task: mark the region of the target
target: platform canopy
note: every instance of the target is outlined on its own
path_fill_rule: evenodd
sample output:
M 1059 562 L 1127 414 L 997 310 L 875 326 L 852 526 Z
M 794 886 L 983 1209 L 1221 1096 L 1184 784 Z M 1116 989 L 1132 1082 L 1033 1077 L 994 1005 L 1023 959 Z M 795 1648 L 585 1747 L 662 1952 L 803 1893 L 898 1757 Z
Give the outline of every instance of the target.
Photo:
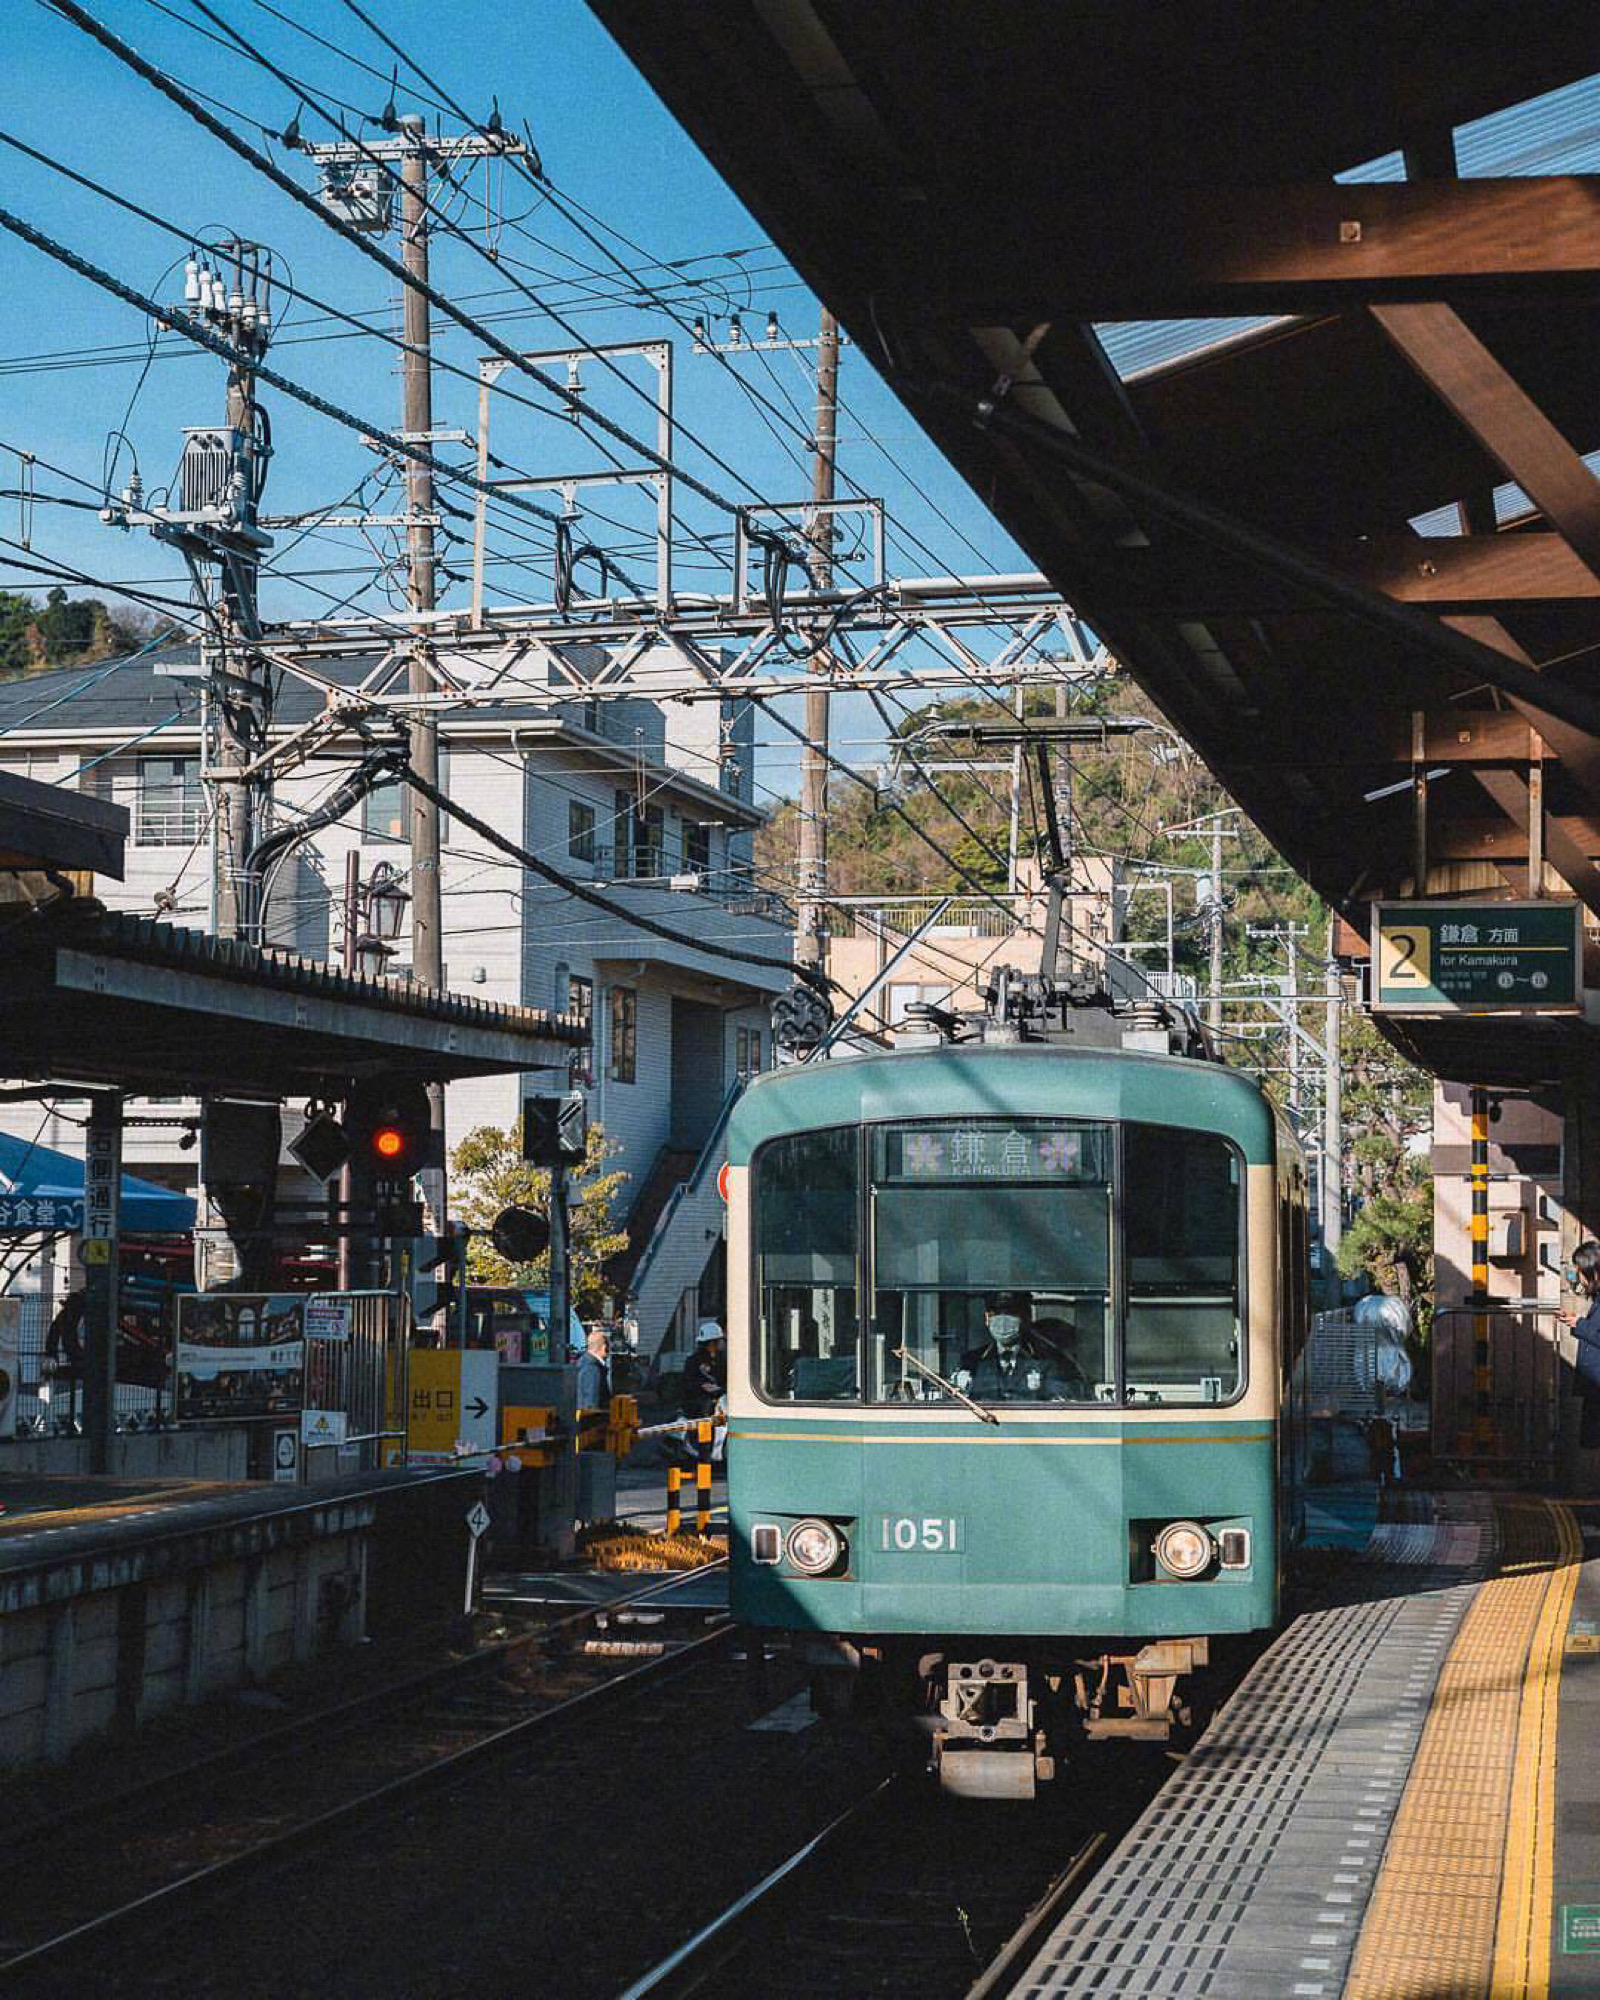
M 85 1160 L 0 1132 L 0 1233 L 81 1229 L 84 1215 Z M 126 1235 L 188 1234 L 195 1224 L 196 1205 L 193 1199 L 132 1175 L 122 1175 L 120 1197 L 120 1228 Z
M 295 954 L 263 950 L 75 901 L 0 924 L 0 1073 L 16 1078 L 171 1094 L 209 1091 L 281 1099 L 298 1095 L 342 1098 L 351 1082 L 371 1075 L 436 1081 L 528 1071 L 565 1071 L 573 1048 L 587 1043 L 589 1029 L 577 1019 L 477 1000 L 400 981 L 351 975 Z
M 1600 487 L 1584 457 L 1600 446 L 1600 49 L 1593 7 L 1562 3 L 1509 12 L 1498 0 L 1358 0 L 1341 8 L 1196 0 L 1182 6 L 855 0 L 590 0 L 596 12 L 908 409 L 1283 853 L 1357 928 L 1383 896 L 1555 892 L 1600 912 Z M 1419 1021 L 1407 1031 L 1425 1059 L 1479 1076 L 1524 1043 L 1503 1021 L 1455 1026 L 1445 1046 Z

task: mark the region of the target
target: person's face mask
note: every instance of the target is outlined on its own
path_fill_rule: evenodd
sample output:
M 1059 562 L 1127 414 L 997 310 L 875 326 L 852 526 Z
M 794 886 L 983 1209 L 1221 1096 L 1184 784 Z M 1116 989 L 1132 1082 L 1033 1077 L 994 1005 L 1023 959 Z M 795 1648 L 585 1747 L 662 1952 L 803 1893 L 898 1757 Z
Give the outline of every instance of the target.
M 1020 1316 L 1011 1314 L 995 1314 L 990 1317 L 989 1326 L 995 1339 L 1009 1343 L 1019 1338 L 1021 1327 Z

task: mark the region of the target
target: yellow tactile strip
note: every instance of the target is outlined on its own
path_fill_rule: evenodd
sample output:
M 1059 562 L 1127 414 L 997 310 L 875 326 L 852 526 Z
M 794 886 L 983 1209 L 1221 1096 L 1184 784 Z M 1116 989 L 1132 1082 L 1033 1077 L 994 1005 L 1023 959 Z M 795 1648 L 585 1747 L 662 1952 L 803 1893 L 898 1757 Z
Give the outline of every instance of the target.
M 1524 1961 L 1534 1897 L 1521 1886 L 1536 1851 L 1549 1878 L 1550 1828 L 1539 1838 L 1541 1810 L 1548 1822 L 1553 1796 L 1553 1755 L 1546 1786 L 1530 1775 L 1529 1758 L 1538 1759 L 1542 1726 L 1554 1742 L 1554 1692 L 1540 1659 L 1554 1618 L 1556 1662 L 1576 1568 L 1577 1536 L 1570 1511 L 1554 1503 L 1505 1497 L 1498 1501 L 1503 1553 L 1497 1573 L 1480 1587 L 1440 1672 L 1406 1788 L 1390 1833 L 1346 1986 L 1347 2000 L 1479 2000 L 1512 1992 L 1495 1978 L 1497 1927 L 1510 1939 L 1518 1918 L 1501 1919 L 1503 1865 L 1509 1902 L 1521 1895 L 1527 1907 L 1520 1921 Z M 1529 1704 L 1540 1710 L 1548 1692 L 1549 1721 L 1524 1724 Z

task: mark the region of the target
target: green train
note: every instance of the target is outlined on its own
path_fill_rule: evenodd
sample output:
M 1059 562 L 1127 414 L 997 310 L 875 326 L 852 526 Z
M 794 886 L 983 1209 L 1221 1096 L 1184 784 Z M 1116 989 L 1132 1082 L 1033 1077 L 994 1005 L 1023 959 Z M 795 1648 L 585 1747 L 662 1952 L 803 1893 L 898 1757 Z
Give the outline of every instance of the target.
M 912 1048 L 792 1065 L 756 1079 L 729 1122 L 729 1479 L 733 1613 L 743 1624 L 786 1636 L 810 1665 L 814 1701 L 825 1713 L 871 1701 L 915 1720 L 945 1789 L 966 1795 L 1029 1797 L 1084 1737 L 1162 1738 L 1188 1720 L 1191 1691 L 1217 1644 L 1276 1623 L 1285 1562 L 1299 1533 L 1308 1301 L 1306 1172 L 1298 1143 L 1259 1086 L 1216 1061 L 1160 1051 L 1195 1046 L 1191 1023 L 1152 1006 L 1127 1014 L 1061 1007 L 1055 1029 L 953 1021 L 930 1010 Z

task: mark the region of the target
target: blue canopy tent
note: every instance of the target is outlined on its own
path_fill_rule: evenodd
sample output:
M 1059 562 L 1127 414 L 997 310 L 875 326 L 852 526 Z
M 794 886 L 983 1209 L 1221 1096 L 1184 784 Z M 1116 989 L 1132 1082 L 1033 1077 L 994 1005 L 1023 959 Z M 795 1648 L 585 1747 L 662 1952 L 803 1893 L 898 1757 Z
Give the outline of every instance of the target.
M 0 1235 L 82 1229 L 84 1217 L 85 1161 L 21 1139 L 0 1134 Z M 120 1230 L 129 1235 L 186 1234 L 193 1229 L 197 1212 L 194 1199 L 125 1173 L 120 1187 Z

